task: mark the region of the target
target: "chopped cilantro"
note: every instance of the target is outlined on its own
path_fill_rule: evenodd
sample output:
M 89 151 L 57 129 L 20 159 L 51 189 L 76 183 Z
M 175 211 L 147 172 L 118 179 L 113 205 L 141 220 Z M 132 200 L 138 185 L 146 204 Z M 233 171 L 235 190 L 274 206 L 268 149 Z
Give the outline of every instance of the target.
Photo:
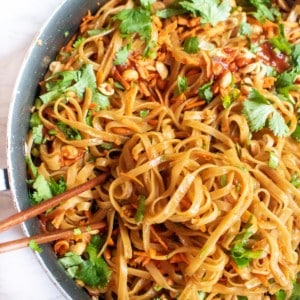
M 199 88 L 198 93 L 198 94 L 200 98 L 205 100 L 208 104 L 213 98 L 213 93 L 211 87 L 213 83 L 213 80 L 210 80 L 210 81 L 204 84 Z
M 183 44 L 184 51 L 188 53 L 197 53 L 199 50 L 199 41 L 197 37 L 190 37 L 186 39 L 185 40 Z
M 27 165 L 27 166 L 31 172 L 31 173 L 34 179 L 35 178 L 36 178 L 38 174 L 38 169 L 34 164 L 30 156 L 25 156 L 25 161 Z
M 284 118 L 281 115 L 267 99 L 255 89 L 253 88 L 248 95 L 248 99 L 243 102 L 243 106 L 242 113 L 245 117 L 247 121 L 250 126 L 250 131 L 257 132 L 263 128 L 267 125 L 273 133 L 277 136 L 287 136 L 289 129 L 285 122 Z
M 295 44 L 297 45 L 292 46 L 292 61 L 294 66 L 300 68 L 300 44 Z
M 300 125 L 297 124 L 296 128 L 292 134 L 291 133 L 291 137 L 297 141 L 298 142 L 300 142 Z
M 92 127 L 93 114 L 93 110 L 88 110 L 85 120 L 86 124 Z
M 44 200 L 46 200 L 56 195 L 63 193 L 66 189 L 66 183 L 63 177 L 59 178 L 58 182 L 56 182 L 51 176 L 48 182 L 45 177 L 41 174 L 37 174 L 37 168 L 33 165 L 35 169 L 33 177 L 35 178 L 32 182 L 32 191 L 29 192 L 30 202 L 31 200 L 32 205 L 34 205 Z M 29 163 L 30 165 L 30 159 L 26 157 L 27 166 Z
M 75 234 L 73 235 L 78 235 L 82 234 L 82 232 L 80 228 L 74 228 L 73 233 Z
M 139 200 L 137 210 L 135 216 L 135 220 L 138 224 L 139 223 L 143 220 L 145 211 L 146 206 L 145 208 L 146 197 L 143 195 L 142 194 L 139 198 Z
M 252 32 L 252 28 L 250 24 L 246 22 L 241 22 L 240 24 L 239 33 L 240 35 L 245 36 L 250 36 Z
M 224 174 L 220 176 L 220 181 L 221 187 L 225 187 L 227 183 L 227 178 L 226 174 Z
M 44 200 L 46 200 L 52 197 L 53 195 L 50 187 L 47 181 L 43 175 L 39 174 L 34 181 L 32 186 L 33 190 L 34 191 L 30 192 L 30 198 L 31 202 L 33 205 L 38 203 Z
M 239 89 L 236 88 L 232 88 L 228 94 L 222 97 L 221 98 L 223 106 L 226 109 L 234 102 L 240 97 L 240 93 Z
M 87 39 L 81 36 L 78 36 L 78 37 L 74 43 L 73 44 L 73 48 L 79 48 L 82 43 Z
M 159 10 L 156 12 L 156 16 L 158 16 L 160 18 L 165 19 L 170 18 L 170 17 L 184 14 L 186 11 L 185 9 L 179 8 L 167 8 L 165 9 Z
M 147 117 L 150 111 L 148 110 L 150 109 L 146 109 L 144 110 L 140 110 L 139 114 L 141 118 L 143 118 Z
M 99 236 L 92 236 L 91 242 L 88 245 L 82 257 L 72 252 L 68 252 L 64 257 L 59 259 L 59 262 L 63 265 L 67 272 L 70 276 L 76 279 L 82 280 L 86 284 L 93 287 L 99 286 L 104 287 L 106 286 L 110 277 L 111 272 L 107 264 L 103 258 L 98 256 L 99 251 L 103 243 Z
M 139 34 L 140 38 L 144 39 L 145 41 L 149 42 L 151 37 L 151 18 L 150 11 L 145 9 L 141 7 L 135 7 L 137 8 L 125 9 L 116 14 L 113 19 L 120 21 L 119 29 L 122 35 L 127 36 L 135 33 Z
M 112 148 L 112 144 L 110 143 L 103 143 L 99 145 L 100 147 L 101 148 L 106 150 L 110 150 Z
M 38 125 L 32 128 L 33 138 L 33 142 L 36 144 L 42 144 L 44 140 L 43 135 L 43 125 L 41 124 L 39 125 Z
M 131 48 L 130 44 L 127 44 L 127 45 L 121 48 L 116 52 L 116 56 L 114 61 L 114 65 L 122 65 L 126 63 L 127 61 L 128 56 Z
M 105 109 L 109 108 L 110 104 L 109 98 L 108 96 L 103 94 L 99 92 L 95 92 L 92 99 L 93 103 L 97 104 L 97 108 L 96 109 L 97 111 L 101 109 Z
M 74 71 L 70 70 L 56 73 L 47 79 L 46 84 L 47 93 L 40 96 L 40 99 L 44 102 L 42 103 L 47 103 L 61 96 L 66 92 L 73 91 L 78 95 L 81 99 L 87 87 L 91 89 L 92 93 L 92 101 L 97 104 L 97 109 L 106 109 L 109 105 L 109 101 L 108 97 L 102 94 L 97 90 L 95 73 L 91 64 L 87 64 L 82 66 L 81 70 Z
M 218 1 L 220 0 L 186 0 L 182 1 L 179 1 L 179 5 L 186 10 L 191 13 L 195 16 L 201 16 L 201 24 L 210 23 L 214 27 L 218 22 L 227 20 L 230 15 L 231 10 L 231 6 L 228 0 Z
M 30 123 L 30 127 L 32 128 L 34 127 L 42 124 L 42 122 L 39 116 L 38 112 L 33 112 L 31 115 L 29 123 Z
M 151 59 L 155 59 L 157 55 L 157 43 L 153 40 L 149 42 L 146 47 L 143 53 L 143 56 Z
M 175 91 L 175 95 L 178 96 L 185 92 L 186 91 L 188 87 L 187 82 L 187 78 L 185 77 L 178 76 L 177 81 L 177 86 Z
M 56 124 L 58 128 L 65 136 L 68 140 L 81 140 L 82 138 L 81 134 L 80 133 L 77 129 L 71 127 L 61 121 Z
M 300 73 L 300 68 L 293 68 L 293 69 L 286 71 L 285 71 L 278 75 L 275 83 L 276 91 L 280 94 L 282 95 L 286 98 L 288 98 L 289 92 L 290 91 L 294 90 L 298 90 L 300 87 L 299 85 L 295 85 L 294 83 L 297 77 Z
M 292 52 L 292 46 L 287 40 L 285 37 L 283 24 L 280 24 L 279 27 L 279 36 L 274 37 L 269 40 L 273 47 L 274 47 L 283 53 L 290 55 Z
M 276 21 L 274 20 L 280 16 L 280 12 L 273 7 L 272 8 L 272 4 L 270 0 L 250 0 L 248 1 L 243 1 L 246 2 L 248 4 L 250 3 L 256 10 L 256 12 L 252 13 L 255 18 L 260 22 L 262 23 L 267 19 L 271 21 Z
M 270 168 L 277 169 L 279 163 L 279 159 L 275 152 L 271 151 L 269 153 L 269 160 L 268 165 Z
M 200 291 L 198 291 L 198 300 L 204 300 L 206 297 L 206 292 Z
M 297 172 L 293 174 L 291 178 L 290 183 L 297 188 L 299 188 L 300 186 L 300 179 L 299 172 L 298 174 Z
M 62 176 L 58 179 L 57 183 L 51 176 L 48 183 L 52 193 L 54 196 L 62 193 L 66 191 L 67 188 L 66 183 L 63 177 Z
M 31 239 L 28 244 L 29 247 L 34 251 L 40 253 L 43 251 L 41 247 L 39 247 L 39 246 L 35 240 L 33 239 Z
M 140 0 L 140 2 L 141 6 L 142 6 L 147 9 L 150 10 L 151 8 L 151 4 L 155 1 L 153 0 Z
M 275 299 L 278 300 L 286 300 L 286 294 L 284 290 L 278 290 L 275 294 Z
M 251 260 L 254 259 L 258 258 L 261 256 L 262 252 L 261 250 L 255 251 L 253 251 L 247 247 L 247 246 L 249 239 L 253 234 L 254 233 L 250 230 L 251 224 L 251 218 L 250 218 L 242 230 L 235 238 L 232 243 L 232 246 L 229 254 L 231 258 L 235 261 L 236 265 L 240 268 L 248 266 Z

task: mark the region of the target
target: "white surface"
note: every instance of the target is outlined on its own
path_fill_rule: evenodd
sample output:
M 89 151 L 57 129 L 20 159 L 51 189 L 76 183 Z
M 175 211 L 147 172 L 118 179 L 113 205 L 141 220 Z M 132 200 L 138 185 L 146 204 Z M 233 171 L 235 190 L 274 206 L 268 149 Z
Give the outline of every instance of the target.
M 6 122 L 11 95 L 15 80 L 26 52 L 36 34 L 43 24 L 50 16 L 63 0 L 11 0 L 0 2 L 0 90 L 0 168 L 6 167 L 5 139 L 6 131 Z M 28 300 L 45 300 L 64 299 L 61 293 L 54 285 L 40 265 L 31 249 L 23 249 L 0 255 L 0 300 L 15 300 L 19 299 Z M 7 217 L 16 212 L 9 192 L 0 192 L 0 219 Z M 0 243 L 5 241 L 23 237 L 23 232 L 19 226 L 4 233 L 0 233 Z

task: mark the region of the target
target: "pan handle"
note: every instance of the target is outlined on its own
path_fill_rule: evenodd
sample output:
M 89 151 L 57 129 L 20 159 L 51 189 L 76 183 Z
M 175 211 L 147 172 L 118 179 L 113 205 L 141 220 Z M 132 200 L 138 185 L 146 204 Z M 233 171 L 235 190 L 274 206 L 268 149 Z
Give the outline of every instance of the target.
M 0 191 L 2 191 L 9 190 L 10 188 L 9 186 L 8 173 L 7 169 L 0 169 Z

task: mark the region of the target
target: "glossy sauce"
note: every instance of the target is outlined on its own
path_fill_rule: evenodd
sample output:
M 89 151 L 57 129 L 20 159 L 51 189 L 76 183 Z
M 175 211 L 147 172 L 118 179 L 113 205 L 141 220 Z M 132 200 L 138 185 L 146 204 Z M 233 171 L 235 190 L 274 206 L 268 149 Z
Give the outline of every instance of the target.
M 278 53 L 273 49 L 271 44 L 267 41 L 260 45 L 261 49 L 261 52 L 258 52 L 258 55 L 268 64 L 276 68 L 277 72 L 281 73 L 286 70 L 289 69 L 290 65 L 287 61 L 287 57 L 282 53 Z

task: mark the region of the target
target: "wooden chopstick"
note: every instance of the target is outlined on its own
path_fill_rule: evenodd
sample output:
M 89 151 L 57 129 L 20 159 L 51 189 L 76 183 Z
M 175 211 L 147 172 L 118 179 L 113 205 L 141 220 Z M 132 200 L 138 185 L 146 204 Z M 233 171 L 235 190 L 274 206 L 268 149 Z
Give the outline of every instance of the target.
M 69 229 L 62 230 L 58 230 L 51 232 L 47 232 L 37 235 L 31 237 L 27 237 L 16 240 L 0 243 L 0 254 L 14 250 L 20 249 L 29 246 L 30 241 L 34 240 L 38 245 L 50 242 L 64 238 L 67 238 L 75 235 L 74 231 L 75 229 L 79 229 L 81 233 L 88 232 L 98 229 L 102 229 L 106 227 L 106 223 L 104 222 L 99 222 L 97 223 L 80 226 Z
M 17 213 L 1 221 L 0 222 L 0 233 L 10 228 L 28 220 L 44 212 L 49 209 L 54 207 L 60 203 L 87 190 L 92 188 L 101 183 L 105 180 L 106 176 L 105 174 L 102 174 L 82 184 L 70 189 L 65 192 L 54 197 L 44 201 L 38 204 L 27 209 Z

